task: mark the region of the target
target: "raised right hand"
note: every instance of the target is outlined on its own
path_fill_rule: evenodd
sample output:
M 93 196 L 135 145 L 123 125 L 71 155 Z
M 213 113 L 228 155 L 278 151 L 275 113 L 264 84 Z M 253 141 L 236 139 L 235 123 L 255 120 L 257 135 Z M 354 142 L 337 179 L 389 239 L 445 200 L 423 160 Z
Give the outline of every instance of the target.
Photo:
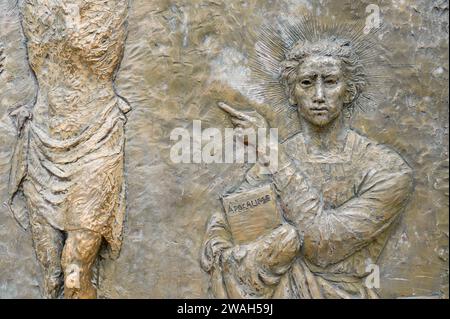
M 236 135 L 241 134 L 243 138 L 246 136 L 244 130 L 251 129 L 257 134 L 259 128 L 267 128 L 268 126 L 267 122 L 264 117 L 255 111 L 240 111 L 235 109 L 227 104 L 223 102 L 219 102 L 218 105 L 222 110 L 226 112 L 230 115 L 232 124 L 235 128 Z M 244 143 L 248 145 L 249 141 L 244 139 Z M 256 148 L 256 145 L 249 145 L 250 146 Z

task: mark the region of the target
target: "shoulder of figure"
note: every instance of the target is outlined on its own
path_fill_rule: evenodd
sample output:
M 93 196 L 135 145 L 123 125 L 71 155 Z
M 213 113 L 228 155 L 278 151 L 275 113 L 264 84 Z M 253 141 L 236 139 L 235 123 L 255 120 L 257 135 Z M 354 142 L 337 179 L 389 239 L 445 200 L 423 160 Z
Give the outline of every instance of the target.
M 300 132 L 297 133 L 287 138 L 279 143 L 279 147 L 280 151 L 284 151 L 287 154 L 291 154 L 291 155 L 300 151 L 303 146 L 304 142 L 303 134 Z
M 385 144 L 380 143 L 361 134 L 354 130 L 350 130 L 350 134 L 352 134 L 353 142 L 353 152 L 360 156 L 360 160 L 364 162 L 368 162 L 374 165 L 384 169 L 388 169 L 412 171 L 410 166 L 400 153 L 390 146 Z

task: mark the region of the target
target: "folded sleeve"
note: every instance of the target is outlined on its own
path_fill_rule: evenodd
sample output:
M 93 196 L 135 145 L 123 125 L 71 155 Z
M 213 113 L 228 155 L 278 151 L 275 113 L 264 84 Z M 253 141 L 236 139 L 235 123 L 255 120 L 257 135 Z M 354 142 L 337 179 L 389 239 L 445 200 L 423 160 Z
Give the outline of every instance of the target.
M 219 264 L 219 260 L 221 257 L 222 253 L 225 249 L 233 247 L 231 235 L 228 225 L 222 213 L 213 214 L 208 223 L 206 231 L 205 236 L 201 258 L 201 265 L 204 270 L 208 272 L 214 267 L 212 266 Z
M 303 253 L 306 258 L 318 266 L 324 267 L 339 262 L 370 243 L 392 223 L 405 206 L 412 189 L 412 171 L 402 160 L 391 154 L 385 153 L 384 162 L 379 165 L 373 165 L 369 164 L 363 177 L 355 187 L 355 195 L 340 206 L 333 209 L 324 209 L 323 195 L 311 185 L 305 175 L 299 170 L 285 174 L 274 176 L 274 182 L 279 192 L 280 200 L 286 218 L 296 225 L 303 238 Z

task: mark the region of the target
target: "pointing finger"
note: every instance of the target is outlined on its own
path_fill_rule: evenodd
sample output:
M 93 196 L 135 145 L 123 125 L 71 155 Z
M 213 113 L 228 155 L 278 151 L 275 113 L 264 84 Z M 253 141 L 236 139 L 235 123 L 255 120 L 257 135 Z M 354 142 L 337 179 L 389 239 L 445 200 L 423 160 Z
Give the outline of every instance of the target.
M 238 126 L 244 128 L 248 128 L 252 125 L 247 121 L 245 120 L 241 120 L 236 118 L 232 118 L 231 121 L 233 125 Z
M 219 102 L 218 105 L 221 109 L 228 113 L 232 116 L 236 117 L 242 120 L 249 120 L 250 118 L 249 116 L 244 113 L 233 108 L 227 104 L 222 102 Z

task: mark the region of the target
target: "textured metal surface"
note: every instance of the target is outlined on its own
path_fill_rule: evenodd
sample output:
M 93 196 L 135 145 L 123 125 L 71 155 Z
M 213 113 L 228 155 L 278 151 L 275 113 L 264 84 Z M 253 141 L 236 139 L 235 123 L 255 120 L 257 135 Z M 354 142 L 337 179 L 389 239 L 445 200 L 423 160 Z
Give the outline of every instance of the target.
M 116 81 L 117 92 L 129 101 L 133 109 L 129 116 L 126 131 L 125 173 L 127 182 L 127 217 L 121 254 L 117 261 L 102 261 L 99 271 L 99 297 L 122 298 L 206 297 L 209 277 L 198 265 L 205 226 L 212 213 L 221 209 L 218 196 L 242 177 L 247 167 L 229 164 L 173 164 L 169 158 L 171 130 L 176 127 L 190 128 L 193 120 L 200 119 L 205 127 L 231 127 L 231 122 L 216 106 L 217 101 L 224 101 L 241 108 L 257 107 L 257 98 L 243 89 L 251 82 L 248 58 L 255 46 L 246 36 L 247 30 L 258 30 L 261 25 L 313 12 L 320 15 L 328 15 L 343 21 L 364 20 L 367 14 L 365 8 L 371 1 L 266 1 L 196 1 L 133 0 L 129 11 L 129 31 L 123 60 Z M 357 131 L 396 150 L 413 169 L 415 190 L 399 224 L 384 250 L 380 260 L 382 297 L 448 295 L 448 1 L 417 1 L 378 2 L 385 28 L 378 36 L 385 57 L 392 64 L 387 97 L 375 107 L 355 114 L 352 125 Z M 0 0 L 0 41 L 4 47 L 4 69 L 0 76 L 0 189 L 1 203 L 7 201 L 7 182 L 15 129 L 7 113 L 7 109 L 28 103 L 34 99 L 36 87 L 27 62 L 24 39 L 19 22 L 19 11 L 15 0 Z M 19 228 L 6 208 L 0 208 L 0 298 L 40 298 L 41 274 L 31 243 L 31 235 Z

